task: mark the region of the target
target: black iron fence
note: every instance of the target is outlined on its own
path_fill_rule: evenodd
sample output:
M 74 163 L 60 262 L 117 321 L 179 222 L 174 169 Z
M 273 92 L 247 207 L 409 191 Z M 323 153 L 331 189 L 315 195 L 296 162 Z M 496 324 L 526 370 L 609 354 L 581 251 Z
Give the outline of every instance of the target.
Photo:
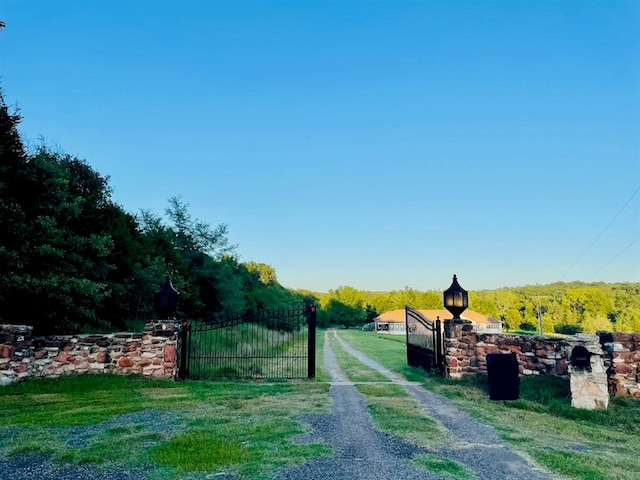
M 441 323 L 439 318 L 433 321 L 426 318 L 418 311 L 408 306 L 405 308 L 406 328 L 407 362 L 410 366 L 420 367 L 428 371 L 441 374 L 444 371 L 443 366 L 444 361 L 443 348 L 443 341 Z
M 252 317 L 231 316 L 218 321 L 205 323 L 191 322 L 184 322 L 182 329 L 179 378 L 204 379 L 227 378 L 243 379 L 310 378 L 315 377 L 316 314 L 316 308 L 312 306 L 304 308 L 275 311 L 263 311 Z

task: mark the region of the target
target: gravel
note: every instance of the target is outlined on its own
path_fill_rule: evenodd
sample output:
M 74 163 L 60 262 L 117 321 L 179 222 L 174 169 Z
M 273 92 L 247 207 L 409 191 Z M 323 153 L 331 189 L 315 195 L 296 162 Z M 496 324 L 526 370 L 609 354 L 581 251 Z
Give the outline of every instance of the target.
M 152 467 L 133 468 L 107 464 L 100 466 L 92 464 L 77 465 L 65 464 L 60 465 L 52 463 L 49 457 L 42 455 L 22 455 L 0 460 L 0 478 L 4 480 L 130 480 L 145 480 L 151 471 Z

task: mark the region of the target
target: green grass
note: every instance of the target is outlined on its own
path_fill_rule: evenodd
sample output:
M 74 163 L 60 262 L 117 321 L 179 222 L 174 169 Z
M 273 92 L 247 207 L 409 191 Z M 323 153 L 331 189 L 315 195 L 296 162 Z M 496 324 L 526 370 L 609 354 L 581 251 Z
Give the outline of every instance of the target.
M 328 336 L 328 341 L 332 348 L 338 364 L 347 375 L 349 379 L 354 382 L 386 382 L 389 380 L 386 377 L 374 370 L 366 366 L 342 348 L 338 342 L 331 333 Z
M 271 477 L 283 466 L 300 464 L 312 458 L 329 455 L 331 449 L 323 444 L 297 445 L 292 439 L 306 431 L 307 426 L 296 419 L 298 414 L 328 412 L 328 385 L 314 381 L 244 382 L 175 382 L 133 377 L 101 375 L 89 375 L 45 380 L 34 380 L 0 389 L 0 409 L 3 421 L 0 431 L 0 451 L 10 455 L 34 452 L 50 455 L 58 462 L 103 464 L 108 461 L 136 466 L 155 464 L 154 479 L 181 478 L 189 472 L 230 473 L 247 479 Z M 137 411 L 151 412 L 167 425 L 159 431 L 157 425 L 153 428 L 143 421 L 136 423 L 118 421 L 119 416 Z M 103 428 L 86 428 L 106 422 Z M 68 440 L 83 440 L 69 445 Z
M 356 348 L 391 370 L 402 373 L 409 379 L 422 381 L 426 388 L 449 398 L 460 408 L 475 417 L 493 426 L 500 432 L 503 439 L 517 449 L 527 454 L 552 471 L 570 478 L 594 480 L 640 479 L 637 456 L 640 446 L 640 401 L 627 398 L 612 398 L 607 411 L 591 411 L 575 409 L 570 406 L 568 380 L 549 376 L 521 378 L 520 399 L 515 401 L 492 401 L 488 399 L 485 375 L 465 380 L 449 380 L 429 375 L 421 370 L 406 366 L 405 346 L 394 338 L 368 332 L 340 331 L 339 335 Z
M 474 473 L 459 463 L 432 455 L 418 455 L 412 459 L 412 463 L 416 466 L 423 468 L 436 475 L 443 480 L 473 480 L 477 478 Z

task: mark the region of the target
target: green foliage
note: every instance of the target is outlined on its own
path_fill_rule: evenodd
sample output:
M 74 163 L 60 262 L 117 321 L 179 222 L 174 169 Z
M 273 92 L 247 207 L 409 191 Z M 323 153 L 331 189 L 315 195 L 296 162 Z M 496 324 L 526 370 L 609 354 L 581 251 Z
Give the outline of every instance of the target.
M 555 332 L 557 333 L 569 335 L 574 335 L 574 334 L 582 332 L 582 328 L 581 327 L 577 325 L 573 325 L 563 324 L 564 325 L 559 325 L 555 327 Z
M 330 299 L 328 304 L 325 308 L 325 313 L 328 319 L 330 325 L 341 325 L 347 328 L 359 326 L 362 326 L 366 319 L 366 313 L 360 308 L 356 306 L 351 306 L 335 299 Z
M 537 327 L 533 323 L 527 322 L 523 322 L 518 326 L 524 331 L 536 331 Z

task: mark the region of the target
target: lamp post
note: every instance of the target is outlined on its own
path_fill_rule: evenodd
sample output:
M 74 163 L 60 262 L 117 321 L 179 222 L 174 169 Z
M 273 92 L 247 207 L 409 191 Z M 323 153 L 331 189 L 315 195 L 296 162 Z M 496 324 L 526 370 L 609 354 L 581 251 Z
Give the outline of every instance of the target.
M 464 323 L 460 317 L 460 314 L 465 310 L 466 310 L 469 304 L 468 297 L 468 292 L 459 285 L 455 273 L 453 276 L 453 281 L 450 287 L 443 292 L 444 306 L 453 316 L 453 323 Z
M 177 309 L 179 293 L 172 285 L 169 276 L 167 276 L 164 284 L 159 290 L 154 293 L 154 308 L 159 316 L 164 319 L 168 319 L 173 316 L 174 316 Z

